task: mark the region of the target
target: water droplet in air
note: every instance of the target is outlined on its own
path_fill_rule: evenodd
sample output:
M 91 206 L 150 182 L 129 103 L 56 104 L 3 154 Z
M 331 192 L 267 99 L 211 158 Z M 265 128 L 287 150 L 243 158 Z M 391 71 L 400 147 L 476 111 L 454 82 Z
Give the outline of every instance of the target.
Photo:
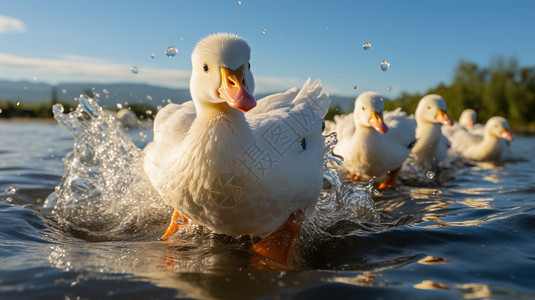
M 148 100 L 152 100 L 152 96 L 151 95 L 147 95 L 146 98 Z
M 132 66 L 131 68 L 130 66 L 130 71 L 134 74 L 138 74 L 139 70 L 136 66 Z
M 387 71 L 389 69 L 390 65 L 386 60 L 384 60 L 382 61 L 380 66 L 381 66 L 382 71 Z
M 52 110 L 55 115 L 58 114 L 63 113 L 64 111 L 64 106 L 58 103 L 53 105 Z
M 390 85 L 388 88 L 389 93 L 390 92 L 392 91 L 392 87 Z
M 109 91 L 108 90 L 104 88 L 102 91 L 103 93 L 107 95 L 108 93 L 109 95 Z
M 2 113 L 2 109 L 0 109 L 0 115 Z
M 19 100 L 16 104 L 16 106 L 20 106 L 21 102 Z
M 432 171 L 430 170 L 425 173 L 426 178 L 430 180 L 434 179 L 436 174 Z
M 16 188 L 12 186 L 8 187 L 5 191 L 11 195 L 14 195 L 16 192 Z
M 120 103 L 117 103 L 116 106 L 118 109 L 122 109 L 123 107 L 124 106 Z
M 356 91 L 358 89 L 358 85 L 354 85 L 353 89 L 354 88 Z
M 265 35 L 266 33 L 266 28 L 263 28 L 262 30 L 262 34 Z
M 368 42 L 364 43 L 362 47 L 363 47 L 364 50 L 368 50 L 372 45 Z
M 175 56 L 178 52 L 177 48 L 173 46 L 169 46 L 165 51 L 165 54 L 169 57 L 171 58 Z
M 242 1 L 237 1 L 238 3 L 238 5 L 242 5 Z
M 151 58 L 155 58 L 155 54 L 153 51 L 150 55 Z
M 67 92 L 67 90 L 66 89 L 62 89 L 62 94 L 66 94 Z

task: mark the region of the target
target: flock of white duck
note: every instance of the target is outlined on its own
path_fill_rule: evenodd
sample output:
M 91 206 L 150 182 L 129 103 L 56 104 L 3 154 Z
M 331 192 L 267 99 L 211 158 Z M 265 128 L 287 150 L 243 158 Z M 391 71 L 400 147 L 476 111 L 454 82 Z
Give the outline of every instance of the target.
M 323 120 L 330 104 L 329 98 L 322 90 L 321 83 L 307 81 L 300 91 L 293 89 L 257 100 L 253 98 L 254 80 L 250 68 L 250 49 L 245 40 L 233 34 L 219 33 L 203 38 L 193 50 L 190 89 L 193 100 L 180 105 L 170 104 L 158 112 L 154 121 L 154 140 L 145 147 L 144 169 L 154 187 L 165 201 L 175 210 L 168 230 L 162 238 L 169 237 L 191 221 L 214 232 L 230 235 L 252 235 L 264 238 L 252 247 L 254 251 L 279 263 L 290 264 L 294 243 L 304 219 L 314 208 L 322 188 L 323 158 L 326 151 L 323 134 L 337 131 L 339 142 L 333 152 L 344 156 L 344 163 L 340 168 L 353 182 L 386 177 L 379 188 L 394 187 L 401 167 L 409 155 L 413 155 L 419 164 L 426 167 L 445 158 L 448 150 L 473 160 L 504 160 L 508 148 L 505 142 L 512 140 L 507 121 L 500 117 L 491 118 L 483 130 L 475 130 L 472 122 L 455 124 L 447 117 L 445 100 L 437 95 L 428 95 L 422 98 L 413 117 L 398 109 L 385 113 L 383 97 L 373 92 L 363 93 L 356 99 L 354 113 L 335 117 L 333 122 Z

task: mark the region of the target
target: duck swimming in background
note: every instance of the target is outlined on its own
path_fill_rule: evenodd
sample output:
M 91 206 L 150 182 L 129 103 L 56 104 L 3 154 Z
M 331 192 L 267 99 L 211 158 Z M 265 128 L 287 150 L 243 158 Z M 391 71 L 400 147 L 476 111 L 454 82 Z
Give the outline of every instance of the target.
M 481 161 L 502 162 L 506 160 L 508 155 L 508 143 L 514 139 L 510 131 L 508 122 L 504 117 L 494 116 L 488 120 L 484 127 L 484 132 L 483 136 L 476 135 L 464 130 L 454 131 L 450 138 L 452 151 L 467 159 L 477 161 Z
M 354 112 L 349 114 L 335 117 L 333 122 L 326 122 L 326 128 L 330 131 L 337 131 L 339 142 L 334 148 L 334 152 L 344 157 L 344 163 L 340 168 L 344 171 L 349 172 L 351 181 L 367 181 L 374 177 L 381 178 L 387 177 L 379 186 L 380 189 L 392 187 L 396 185 L 397 176 L 403 163 L 408 157 L 415 142 L 415 123 L 410 121 L 405 113 L 399 107 L 396 111 L 384 112 L 384 99 L 375 92 L 365 92 L 358 96 L 355 102 Z
M 460 116 L 458 123 L 462 126 L 467 128 L 470 127 L 474 126 L 476 121 L 477 115 L 474 109 L 464 109 Z
M 419 102 L 415 112 L 416 130 L 416 137 L 417 141 L 412 150 L 418 164 L 424 168 L 431 168 L 436 167 L 437 163 L 444 160 L 447 156 L 447 150 L 449 146 L 449 141 L 442 135 L 441 128 L 442 125 L 452 126 L 453 122 L 448 116 L 446 112 L 446 102 L 441 96 L 434 94 L 430 94 L 423 97 Z
M 453 135 L 458 131 L 466 131 L 474 135 L 478 135 L 483 137 L 484 129 L 483 131 L 484 125 L 480 124 L 476 124 L 477 114 L 475 110 L 471 109 L 466 109 L 462 111 L 462 112 L 459 118 L 458 122 L 453 122 L 453 126 L 443 126 L 441 127 L 443 135 L 451 142 Z
M 250 49 L 245 40 L 233 34 L 219 33 L 209 36 L 199 41 L 192 53 L 192 69 L 190 88 L 193 100 L 180 105 L 170 104 L 157 113 L 154 123 L 154 139 L 145 149 L 144 169 L 152 184 L 167 204 L 175 209 L 169 228 L 162 238 L 166 238 L 191 221 L 214 232 L 233 236 L 246 235 L 262 236 L 262 240 L 253 246 L 254 251 L 277 262 L 289 264 L 294 243 L 306 214 L 314 209 L 322 187 L 322 168 L 325 151 L 322 131 L 323 119 L 330 104 L 330 98 L 323 92 L 320 81 L 312 83 L 308 80 L 300 91 L 295 88 L 283 93 L 274 94 L 257 101 L 253 98 L 254 82 L 250 67 Z

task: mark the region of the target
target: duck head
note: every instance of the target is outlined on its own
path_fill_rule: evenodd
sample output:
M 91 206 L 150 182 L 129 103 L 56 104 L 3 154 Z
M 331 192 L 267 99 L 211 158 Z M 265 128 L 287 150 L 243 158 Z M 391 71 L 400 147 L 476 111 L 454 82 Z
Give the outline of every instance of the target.
M 495 137 L 502 138 L 508 141 L 513 141 L 514 139 L 510 131 L 510 128 L 508 122 L 505 118 L 497 116 L 494 116 L 488 120 L 485 126 L 485 131 L 486 135 L 494 136 Z
M 446 112 L 446 103 L 444 99 L 440 96 L 435 94 L 431 94 L 425 96 L 420 100 L 416 109 L 415 115 L 416 119 L 419 123 L 423 122 L 432 123 L 438 123 L 449 126 L 454 125 L 452 121 L 448 116 Z
M 473 127 L 476 121 L 477 114 L 476 113 L 473 109 L 465 109 L 461 114 L 461 115 L 459 119 L 459 124 L 466 127 Z
M 250 49 L 245 40 L 233 34 L 227 33 L 217 33 L 204 38 L 198 42 L 193 51 L 191 59 L 192 61 L 192 70 L 190 82 L 190 91 L 197 110 L 208 107 L 221 109 L 230 107 L 239 111 L 246 112 L 256 106 L 256 101 L 252 95 L 254 91 L 254 81 L 253 76 L 250 70 Z
M 355 102 L 354 115 L 353 114 L 354 120 L 356 125 L 371 127 L 382 134 L 386 133 L 388 129 L 387 125 L 383 122 L 384 100 L 380 95 L 375 92 L 364 92 L 358 96 Z

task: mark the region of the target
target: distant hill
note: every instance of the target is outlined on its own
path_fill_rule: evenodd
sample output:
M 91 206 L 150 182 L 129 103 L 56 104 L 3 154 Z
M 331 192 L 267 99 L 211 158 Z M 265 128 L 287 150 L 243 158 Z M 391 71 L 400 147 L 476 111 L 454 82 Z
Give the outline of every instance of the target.
M 74 98 L 78 97 L 87 90 L 91 90 L 94 94 L 98 96 L 99 102 L 102 106 L 110 108 L 115 108 L 118 102 L 125 106 L 125 103 L 131 104 L 144 105 L 155 107 L 159 105 L 165 105 L 170 98 L 173 103 L 180 103 L 190 100 L 191 97 L 188 89 L 174 89 L 144 84 L 130 84 L 126 83 L 114 84 L 82 83 L 76 83 L 60 84 L 53 86 L 48 84 L 24 81 L 17 82 L 0 80 L 0 101 L 10 101 L 14 102 L 19 101 L 23 104 L 37 104 L 52 101 L 54 89 L 56 99 L 66 102 L 74 102 Z M 330 95 L 332 107 L 337 104 L 345 111 L 352 109 L 355 98 Z M 259 94 L 255 96 L 259 99 L 268 94 Z

